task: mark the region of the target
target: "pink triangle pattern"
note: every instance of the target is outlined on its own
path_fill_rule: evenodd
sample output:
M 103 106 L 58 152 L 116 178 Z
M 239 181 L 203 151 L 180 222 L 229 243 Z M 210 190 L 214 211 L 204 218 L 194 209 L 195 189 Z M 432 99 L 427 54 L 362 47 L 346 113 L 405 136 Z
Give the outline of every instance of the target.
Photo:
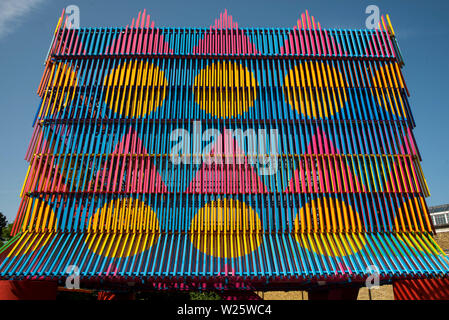
M 310 17 L 308 11 L 306 10 L 297 21 L 297 24 L 293 28 L 293 32 L 289 32 L 288 37 L 284 42 L 284 44 L 280 49 L 280 54 L 282 55 L 286 54 L 299 55 L 323 55 L 331 54 L 342 56 L 348 56 L 347 52 L 342 50 L 341 45 L 335 41 L 334 37 L 330 36 L 326 29 L 322 30 L 319 22 L 316 23 L 313 16 Z
M 292 176 L 284 192 L 288 193 L 327 192 L 332 192 L 329 179 L 324 179 L 325 176 L 332 180 L 332 185 L 337 186 L 338 190 L 350 189 L 352 193 L 358 190 L 365 192 L 366 188 L 353 173 L 349 165 L 342 160 L 340 165 L 338 162 L 339 157 L 330 158 L 329 161 L 336 161 L 335 165 L 328 166 L 323 164 L 323 158 L 317 157 L 318 165 L 316 169 L 314 165 L 311 168 L 307 158 L 311 158 L 318 154 L 321 155 L 340 155 L 340 152 L 328 138 L 325 133 L 318 128 L 315 134 L 311 138 L 309 143 L 306 148 L 306 154 L 302 155 L 306 158 L 304 162 L 305 170 L 303 170 L 302 165 L 294 171 Z M 305 181 L 309 181 L 307 189 Z M 321 178 L 317 180 L 317 174 Z
M 220 13 L 219 19 L 215 19 L 215 23 L 209 27 L 209 30 L 204 32 L 203 38 L 199 40 L 198 44 L 192 50 L 192 54 L 227 54 L 231 55 L 236 54 L 238 55 L 243 54 L 258 54 L 256 47 L 245 34 L 244 31 L 238 28 L 238 22 L 234 21 L 232 16 L 227 14 L 229 13 L 225 9 L 224 13 Z
M 29 157 L 30 167 L 30 171 L 24 183 L 24 192 L 63 192 L 67 191 L 66 178 L 60 167 L 60 162 L 58 162 L 58 158 L 54 153 L 51 145 L 44 136 L 44 133 L 41 129 L 33 132 L 32 142 L 30 142 L 30 146 L 28 152 L 28 156 L 30 156 L 34 153 L 50 154 L 51 156 L 37 158 L 33 157 Z M 63 125 L 58 128 L 60 132 L 64 132 L 65 127 Z M 38 174 L 41 179 L 33 179 Z M 60 142 L 65 144 L 65 141 Z
M 132 127 L 128 131 L 114 147 L 112 153 L 109 154 L 109 158 L 98 172 L 95 179 L 95 183 L 91 182 L 88 188 L 91 189 L 93 184 L 97 189 L 98 185 L 101 191 L 106 186 L 106 191 L 136 193 L 166 193 L 168 189 L 161 176 L 152 162 L 147 151 L 137 133 Z M 113 170 L 115 164 L 121 161 L 121 165 L 115 165 L 116 170 Z M 127 167 L 127 173 L 125 177 L 125 167 Z M 109 170 L 106 174 L 106 165 Z M 118 184 L 117 182 L 123 182 Z
M 186 192 L 191 193 L 225 193 L 229 194 L 246 193 L 267 193 L 268 190 L 257 173 L 253 166 L 248 163 L 248 158 L 228 130 L 219 136 L 208 154 L 210 157 L 221 161 L 221 164 L 205 162 L 197 172 L 187 188 Z M 236 160 L 243 158 L 243 160 Z
M 137 18 L 132 19 L 131 25 L 127 25 L 124 31 L 120 33 L 116 39 L 105 50 L 106 54 L 173 54 L 173 50 L 169 47 L 169 43 L 165 39 L 160 29 L 155 27 L 155 22 L 150 19 L 150 14 L 146 15 L 146 10 L 143 10 L 143 12 L 139 11 Z
M 420 182 L 414 178 L 418 176 L 413 163 L 409 157 L 404 157 L 403 160 L 405 161 L 397 161 L 397 158 L 394 158 L 392 168 L 388 174 L 388 178 L 386 185 L 386 192 L 421 192 Z M 417 151 L 413 137 L 410 128 L 408 128 L 407 133 L 404 137 L 404 141 L 400 144 L 399 148 L 401 155 L 414 156 L 418 156 Z M 405 183 L 400 180 L 402 176 Z M 409 182 L 409 177 L 412 182 Z

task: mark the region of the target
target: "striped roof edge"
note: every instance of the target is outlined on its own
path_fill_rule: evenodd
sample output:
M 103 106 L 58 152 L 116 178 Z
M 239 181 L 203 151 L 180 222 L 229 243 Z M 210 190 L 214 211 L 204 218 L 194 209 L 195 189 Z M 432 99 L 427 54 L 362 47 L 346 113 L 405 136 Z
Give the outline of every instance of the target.
M 75 271 L 84 281 L 98 277 L 113 281 L 135 279 L 142 281 L 159 281 L 178 279 L 180 283 L 197 280 L 236 278 L 245 280 L 266 279 L 290 280 L 299 285 L 306 280 L 339 280 L 364 279 L 377 271 L 382 280 L 396 277 L 439 277 L 449 275 L 449 261 L 443 251 L 428 233 L 374 233 L 370 234 L 354 233 L 345 233 L 261 234 L 260 245 L 248 254 L 239 255 L 229 258 L 221 257 L 212 251 L 206 254 L 195 248 L 195 240 L 202 244 L 197 247 L 214 246 L 214 241 L 228 241 L 228 250 L 237 252 L 256 240 L 254 234 L 238 234 L 233 236 L 237 241 L 221 240 L 203 235 L 199 238 L 198 234 L 112 233 L 36 233 L 24 232 L 11 239 L 0 251 L 0 279 L 46 278 L 64 279 Z M 113 254 L 114 246 L 122 250 L 122 254 Z

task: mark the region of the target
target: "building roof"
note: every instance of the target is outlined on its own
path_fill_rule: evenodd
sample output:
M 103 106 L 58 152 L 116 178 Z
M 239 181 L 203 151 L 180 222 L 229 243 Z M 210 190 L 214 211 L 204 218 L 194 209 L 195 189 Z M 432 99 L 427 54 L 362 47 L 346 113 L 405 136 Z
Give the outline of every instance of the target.
M 449 211 L 449 204 L 445 204 L 441 205 L 429 207 L 429 212 L 432 213 L 437 213 Z

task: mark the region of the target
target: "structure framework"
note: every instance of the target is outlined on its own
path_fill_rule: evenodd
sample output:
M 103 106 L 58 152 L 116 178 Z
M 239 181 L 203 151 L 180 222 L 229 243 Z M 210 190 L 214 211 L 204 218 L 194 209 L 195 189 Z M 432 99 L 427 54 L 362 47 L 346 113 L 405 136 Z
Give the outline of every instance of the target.
M 0 278 L 5 279 L 47 279 L 63 281 L 73 272 L 79 273 L 84 286 L 123 286 L 132 281 L 137 286 L 165 289 L 275 289 L 310 288 L 321 283 L 362 283 L 369 276 L 378 272 L 381 283 L 401 279 L 445 277 L 448 273 L 449 261 L 432 238 L 433 230 L 425 200 L 429 193 L 420 164 L 421 158 L 412 131 L 415 125 L 408 101 L 408 91 L 401 71 L 403 60 L 388 16 L 373 30 L 325 29 L 305 12 L 292 28 L 241 28 L 226 11 L 208 28 L 158 28 L 144 10 L 126 27 L 72 29 L 62 15 L 55 30 L 38 94 L 41 98 L 26 159 L 30 163 L 21 193 L 22 199 L 13 228 L 13 238 L 0 251 Z

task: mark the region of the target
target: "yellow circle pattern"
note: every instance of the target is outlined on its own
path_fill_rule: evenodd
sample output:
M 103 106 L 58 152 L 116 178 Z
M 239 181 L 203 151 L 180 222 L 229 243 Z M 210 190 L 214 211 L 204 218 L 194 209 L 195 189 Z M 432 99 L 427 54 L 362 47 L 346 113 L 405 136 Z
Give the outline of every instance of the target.
M 240 63 L 228 61 L 210 63 L 195 77 L 194 84 L 194 92 L 195 102 L 204 110 L 209 114 L 222 118 L 231 118 L 244 113 L 254 106 L 257 95 L 257 82 L 252 72 L 246 67 Z
M 162 105 L 166 95 L 168 82 L 164 71 L 154 64 L 142 60 L 126 61 L 119 65 L 110 72 L 106 77 L 104 81 L 104 86 L 106 91 L 105 100 L 108 104 L 109 108 L 115 112 L 125 116 L 136 117 L 144 116 Z M 127 92 L 122 92 L 118 89 L 123 86 Z
M 190 229 L 190 240 L 197 249 L 204 253 L 215 257 L 228 258 L 233 258 L 246 255 L 252 252 L 258 248 L 262 242 L 262 225 L 258 215 L 252 208 L 245 203 L 237 200 L 225 198 L 209 202 L 197 212 L 191 222 Z
M 332 116 L 337 113 L 347 100 L 346 90 L 347 84 L 341 72 L 329 64 L 324 62 L 311 62 L 300 63 L 288 71 L 284 79 L 284 88 L 283 86 L 285 100 L 291 107 L 304 116 L 312 118 L 320 118 Z
M 88 235 L 85 241 L 89 249 L 100 255 L 115 258 L 130 256 L 138 254 L 150 248 L 158 239 L 160 230 L 159 223 L 156 213 L 146 204 L 138 199 L 128 198 L 123 198 L 110 201 L 96 211 L 94 215 L 90 217 L 88 224 Z
M 394 225 L 393 227 L 395 232 L 432 232 L 431 222 L 427 212 L 425 212 L 425 203 L 424 198 L 420 196 L 416 197 L 413 197 L 403 202 L 401 206 L 399 207 L 394 220 Z
M 375 97 L 379 105 L 384 106 L 385 110 L 395 115 L 406 118 L 406 112 L 402 100 L 400 97 L 397 99 L 395 95 L 389 95 L 387 90 L 390 88 L 396 88 L 397 91 L 399 88 L 404 89 L 404 84 L 403 86 L 402 80 L 399 75 L 396 78 L 395 68 L 398 65 L 388 63 L 378 67 L 373 74 L 372 82 L 375 92 Z
M 326 208 L 321 205 L 317 199 L 314 199 L 302 206 L 294 221 L 295 227 L 295 237 L 298 243 L 302 244 L 305 249 L 323 255 L 338 257 L 348 256 L 348 255 L 359 252 L 366 245 L 366 241 L 361 233 L 336 233 L 334 234 L 317 232 L 318 226 L 317 217 L 319 216 L 324 220 L 324 215 L 336 215 L 334 219 L 343 220 L 350 224 L 356 230 L 361 230 L 362 226 L 362 222 L 357 212 L 349 205 L 344 202 L 337 199 L 328 199 L 334 203 L 333 208 L 330 207 Z M 319 211 L 331 210 L 335 212 L 328 212 L 321 212 Z M 315 234 L 310 237 L 311 231 Z

